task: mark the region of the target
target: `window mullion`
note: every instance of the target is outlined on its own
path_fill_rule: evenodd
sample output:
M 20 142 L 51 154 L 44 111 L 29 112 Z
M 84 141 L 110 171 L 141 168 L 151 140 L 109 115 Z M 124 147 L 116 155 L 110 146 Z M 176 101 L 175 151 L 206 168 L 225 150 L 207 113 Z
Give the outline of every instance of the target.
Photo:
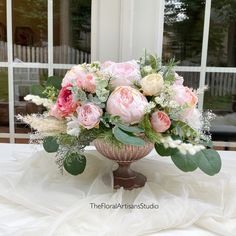
M 206 0 L 205 10 L 204 23 L 203 38 L 202 49 L 201 62 L 200 81 L 199 87 L 202 88 L 205 86 L 205 81 L 207 65 L 207 60 L 208 46 L 209 32 L 210 22 L 211 4 L 211 0 Z M 204 93 L 203 93 L 199 95 L 199 100 L 198 107 L 201 111 L 203 109 L 204 95 Z

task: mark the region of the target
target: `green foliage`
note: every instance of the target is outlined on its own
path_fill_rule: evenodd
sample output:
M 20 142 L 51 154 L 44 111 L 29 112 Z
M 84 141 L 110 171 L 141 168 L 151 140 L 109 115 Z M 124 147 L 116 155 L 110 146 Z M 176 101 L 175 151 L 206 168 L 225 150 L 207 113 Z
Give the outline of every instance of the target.
M 45 85 L 47 87 L 51 87 L 51 86 L 58 90 L 62 89 L 61 88 L 62 78 L 60 77 L 55 76 L 52 76 L 48 77 L 48 78 Z
M 140 58 L 140 68 L 141 76 L 144 77 L 149 74 L 153 73 L 157 73 L 161 68 L 161 62 L 159 58 L 158 59 L 156 55 L 148 54 L 147 53 L 145 48 L 144 54 L 145 55 Z M 151 70 L 150 71 L 146 71 L 145 68 L 147 66 L 151 66 Z
M 124 131 L 130 132 L 133 133 L 144 133 L 144 129 L 134 126 L 129 126 L 124 124 L 118 123 L 117 126 Z
M 86 166 L 86 157 L 83 155 L 79 153 L 68 153 L 65 158 L 63 164 L 66 171 L 72 175 L 77 175 L 83 173 L 84 170 Z
M 57 151 L 59 147 L 59 143 L 58 145 L 56 137 L 48 136 L 47 138 L 46 136 L 43 140 L 43 146 L 46 152 L 50 153 L 57 152 Z
M 181 152 L 177 150 L 176 152 L 171 155 L 171 158 L 175 165 L 181 170 L 185 172 L 188 172 L 196 170 L 198 166 L 196 162 L 191 157 L 191 155 L 187 154 L 185 155 L 181 153 Z
M 167 149 L 167 152 L 164 151 L 162 154 L 170 154 L 172 160 L 177 167 L 181 170 L 185 172 L 188 172 L 193 171 L 199 167 L 206 174 L 211 176 L 216 174 L 220 171 L 221 167 L 221 159 L 217 151 L 216 151 L 212 149 L 204 149 L 200 151 L 193 155 L 188 154 L 190 153 L 184 154 L 183 154 L 179 151 L 177 149 L 173 149 L 170 153 Z M 159 150 L 163 151 L 160 149 L 156 148 L 157 152 Z
M 99 77 L 97 78 L 96 79 L 96 94 L 98 98 L 102 103 L 107 101 L 108 98 L 110 93 L 110 90 L 108 89 L 109 81 L 108 79 L 104 79 L 104 78 Z
M 41 85 L 33 84 L 31 87 L 31 93 L 32 95 L 36 95 L 40 97 L 45 97 L 45 94 L 44 96 L 43 92 L 45 88 Z
M 170 156 L 176 152 L 176 149 L 170 148 L 165 148 L 163 144 L 161 143 L 155 143 L 155 146 L 154 144 L 156 152 L 161 156 Z
M 145 141 L 142 139 L 138 137 L 132 136 L 132 134 L 131 133 L 127 133 L 119 128 L 120 127 L 116 126 L 112 129 L 114 135 L 117 140 L 124 144 L 132 145 L 137 146 L 143 146 L 145 145 Z
M 43 90 L 42 95 L 43 96 L 44 96 L 53 101 L 56 101 L 59 93 L 59 89 L 58 91 L 55 87 L 51 86 L 48 86 L 50 87 L 47 87 Z
M 172 134 L 179 137 L 182 140 L 194 140 L 197 135 L 198 135 L 196 131 L 187 124 L 185 122 L 181 121 L 177 120 L 179 121 L 172 121 L 171 130 L 170 129 L 171 134 Z
M 111 145 L 116 147 L 118 148 L 122 148 L 122 147 L 124 144 L 117 140 L 112 132 L 112 130 L 110 129 L 107 130 L 101 133 L 96 137 L 99 139 L 103 139 L 104 141 L 105 142 L 111 144 Z
M 204 149 L 194 155 L 194 160 L 195 162 L 202 171 L 208 175 L 212 176 L 213 175 L 217 174 L 220 171 L 221 167 L 221 160 L 220 156 L 217 151 L 216 151 L 212 149 Z
M 160 141 L 160 135 L 159 135 L 152 129 L 149 117 L 149 114 L 146 114 L 143 119 L 141 123 L 141 126 L 144 130 L 145 136 L 151 141 L 149 142 L 155 143 L 159 143 Z

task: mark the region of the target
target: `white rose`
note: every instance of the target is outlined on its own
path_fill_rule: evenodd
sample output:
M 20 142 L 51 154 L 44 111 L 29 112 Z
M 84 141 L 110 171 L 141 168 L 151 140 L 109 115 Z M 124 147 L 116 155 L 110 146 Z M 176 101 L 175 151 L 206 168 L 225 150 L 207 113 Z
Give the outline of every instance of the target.
M 145 95 L 149 96 L 158 95 L 161 91 L 164 85 L 164 81 L 162 76 L 159 74 L 151 74 L 149 75 L 148 75 L 141 80 L 141 86 L 143 91 Z

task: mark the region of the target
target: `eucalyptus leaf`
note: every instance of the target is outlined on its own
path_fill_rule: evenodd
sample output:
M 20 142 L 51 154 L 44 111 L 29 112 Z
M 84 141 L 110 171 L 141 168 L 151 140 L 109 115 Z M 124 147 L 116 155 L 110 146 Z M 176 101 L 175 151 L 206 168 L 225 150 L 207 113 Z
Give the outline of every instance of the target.
M 122 143 L 125 144 L 137 146 L 143 146 L 145 145 L 145 141 L 142 139 L 141 138 L 128 135 L 127 133 L 123 131 L 117 126 L 116 125 L 113 129 L 113 133 L 116 139 Z
M 128 132 L 137 133 L 143 133 L 144 131 L 144 129 L 138 127 L 130 126 L 123 124 L 118 123 L 117 126 L 121 129 Z
M 170 156 L 176 152 L 176 149 L 170 148 L 165 148 L 163 144 L 159 143 L 155 143 L 155 146 L 154 144 L 156 152 L 161 156 Z
M 77 153 L 70 153 L 68 154 L 67 154 L 64 160 L 63 164 L 66 171 L 72 175 L 77 175 L 83 173 L 84 170 L 86 166 L 86 157 L 84 155 Z
M 46 152 L 50 153 L 57 152 L 58 148 L 59 148 L 59 144 L 57 142 L 56 138 L 51 136 L 47 136 L 49 137 L 45 137 L 43 140 L 43 146 Z
M 217 151 L 216 151 L 212 149 L 205 149 L 198 152 L 194 155 L 194 159 L 197 164 L 202 171 L 208 175 L 212 176 L 213 175 L 217 174 L 220 171 L 221 167 L 221 160 L 220 156 Z
M 185 172 L 190 172 L 196 170 L 198 166 L 196 162 L 193 159 L 191 155 L 187 153 L 188 154 L 183 154 L 179 151 L 178 150 L 172 154 L 171 157 L 172 160 L 177 167 L 181 170 Z

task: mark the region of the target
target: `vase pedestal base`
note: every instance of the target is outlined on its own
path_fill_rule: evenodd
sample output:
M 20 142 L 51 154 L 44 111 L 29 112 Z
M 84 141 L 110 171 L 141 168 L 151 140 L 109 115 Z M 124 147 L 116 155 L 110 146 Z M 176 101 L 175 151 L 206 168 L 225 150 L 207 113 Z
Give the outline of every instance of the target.
M 118 169 L 114 171 L 113 170 L 114 184 L 114 189 L 118 189 L 122 187 L 127 190 L 131 190 L 135 188 L 139 188 L 144 186 L 146 182 L 147 178 L 142 174 L 138 172 L 134 171 L 130 168 L 130 163 L 124 164 L 118 163 L 119 165 Z

